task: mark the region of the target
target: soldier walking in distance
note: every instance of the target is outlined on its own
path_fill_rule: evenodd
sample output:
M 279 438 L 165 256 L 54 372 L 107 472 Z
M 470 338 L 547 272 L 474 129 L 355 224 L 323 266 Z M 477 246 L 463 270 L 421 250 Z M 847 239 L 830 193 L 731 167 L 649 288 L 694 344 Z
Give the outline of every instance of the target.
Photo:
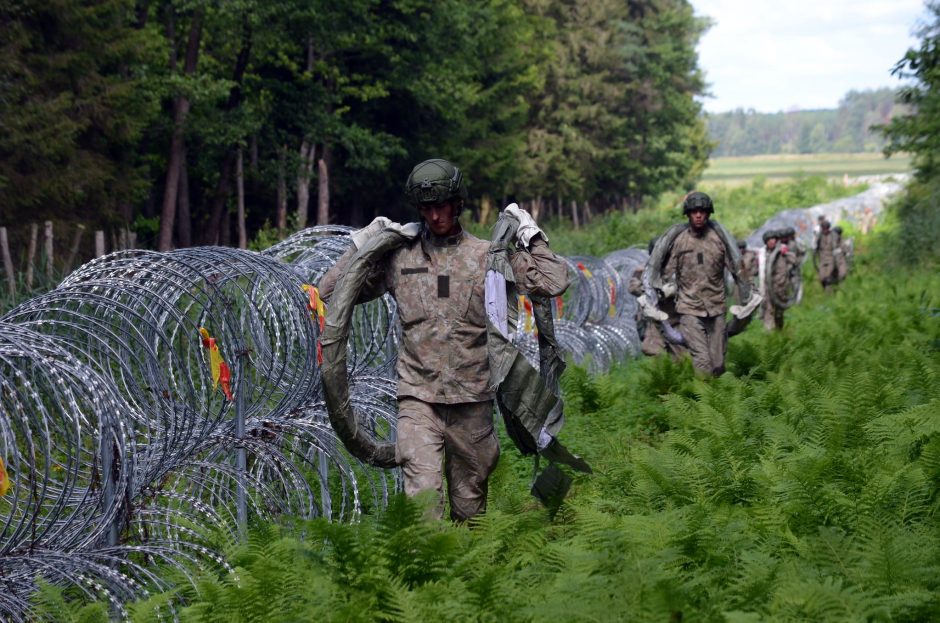
M 642 328 L 641 352 L 648 356 L 655 356 L 667 351 L 675 358 L 678 358 L 687 351 L 683 345 L 667 341 L 660 330 L 658 323 L 645 316 L 643 303 L 644 289 L 642 281 L 645 266 L 638 266 L 634 271 L 628 284 L 628 291 L 637 298 L 640 305 L 637 310 L 637 326 Z M 666 296 L 661 290 L 658 294 L 658 309 L 668 316 L 667 322 L 674 328 L 678 330 L 679 322 L 679 314 L 675 311 L 675 296 Z M 652 254 L 656 241 L 656 237 L 649 242 L 648 253 Z
M 746 239 L 739 239 L 737 243 L 741 259 L 740 278 L 749 284 L 751 291 L 759 291 L 759 276 L 760 264 L 758 252 L 748 247 Z M 739 334 L 744 331 L 749 324 L 754 314 L 752 313 L 743 318 L 732 317 L 727 326 L 727 334 L 729 338 Z M 739 284 L 736 288 L 736 298 L 739 304 L 743 305 L 747 302 L 742 288 Z
M 443 516 L 443 484 L 446 477 L 451 519 L 464 521 L 485 510 L 488 479 L 498 460 L 499 448 L 493 422 L 493 392 L 487 355 L 487 333 L 484 282 L 490 244 L 463 230 L 458 219 L 468 192 L 460 170 L 447 160 L 431 159 L 416 165 L 406 181 L 405 194 L 421 215 L 420 233 L 407 243 L 384 256 L 374 267 L 359 302 L 390 292 L 396 302 L 403 332 L 397 362 L 399 411 L 395 457 L 402 470 L 406 495 L 413 495 L 426 490 L 436 491 L 440 500 L 435 512 Z M 559 296 L 569 284 L 566 261 L 549 250 L 547 238 L 528 213 L 514 206 L 507 208 L 520 223 L 510 261 L 519 291 L 532 296 Z M 338 278 L 357 250 L 354 245 L 319 282 L 320 295 L 328 300 Z
M 852 253 L 852 243 L 851 239 L 844 239 L 842 235 L 843 231 L 841 227 L 837 225 L 831 229 L 836 236 L 836 247 L 834 251 L 834 255 L 838 282 L 842 282 L 846 279 L 849 268 L 849 259 Z
M 832 286 L 838 283 L 839 278 L 835 252 L 838 247 L 838 235 L 831 230 L 831 226 L 828 220 L 822 220 L 821 229 L 815 245 L 815 258 L 819 280 L 825 291 L 830 291 Z
M 768 330 L 778 330 L 783 328 L 785 307 L 776 302 L 788 299 L 791 282 L 790 272 L 793 267 L 798 266 L 798 262 L 795 256 L 782 241 L 783 236 L 780 231 L 768 230 L 763 235 L 763 240 L 765 244 L 765 255 L 767 264 L 763 281 L 764 295 L 761 312 L 764 328 Z
M 726 325 L 725 314 L 727 310 L 724 272 L 726 268 L 736 273 L 737 267 L 733 265 L 732 249 L 709 220 L 715 209 L 709 196 L 701 192 L 691 192 L 683 202 L 683 213 L 688 219 L 689 226 L 676 236 L 671 246 L 663 272 L 663 278 L 674 278 L 677 287 L 676 309 L 680 317 L 680 330 L 691 354 L 694 367 L 707 374 L 716 376 L 723 373 L 726 347 Z

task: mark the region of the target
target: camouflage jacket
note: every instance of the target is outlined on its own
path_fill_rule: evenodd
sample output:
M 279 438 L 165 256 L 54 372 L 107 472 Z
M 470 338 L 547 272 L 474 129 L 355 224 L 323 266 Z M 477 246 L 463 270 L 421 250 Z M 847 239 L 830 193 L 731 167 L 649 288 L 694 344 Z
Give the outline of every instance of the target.
M 396 301 L 402 329 L 402 338 L 397 363 L 399 397 L 410 396 L 427 402 L 449 404 L 490 400 L 495 396 L 495 388 L 491 387 L 487 351 L 487 334 L 484 301 L 484 281 L 490 244 L 464 231 L 447 238 L 436 237 L 425 228 L 418 238 L 391 252 L 377 264 L 367 280 L 360 302 L 380 296 L 387 290 Z M 510 259 L 518 290 L 536 296 L 554 296 L 564 291 L 568 283 L 567 266 L 563 259 L 551 252 L 544 240 L 537 238 L 532 240 L 528 251 L 519 250 L 512 253 Z M 320 293 L 327 302 L 339 275 L 355 253 L 355 247 L 344 255 L 319 283 Z
M 663 273 L 664 277 L 674 275 L 677 287 L 676 308 L 679 314 L 707 317 L 720 315 L 726 313 L 726 291 L 724 272 L 726 268 L 734 273 L 735 269 L 720 235 L 711 227 L 705 227 L 701 234 L 696 234 L 691 227 L 683 231 L 674 239 Z

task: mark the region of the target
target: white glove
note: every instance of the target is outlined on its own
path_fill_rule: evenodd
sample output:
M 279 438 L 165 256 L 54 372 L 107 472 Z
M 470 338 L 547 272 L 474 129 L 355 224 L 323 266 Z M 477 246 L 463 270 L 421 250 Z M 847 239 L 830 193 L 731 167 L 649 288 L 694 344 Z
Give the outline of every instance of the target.
M 389 218 L 381 216 L 374 219 L 370 224 L 363 228 L 352 232 L 350 236 L 357 249 L 361 249 L 365 243 L 367 241 L 386 227 L 393 222 Z
M 363 228 L 352 232 L 350 236 L 357 249 L 361 249 L 367 241 L 385 229 L 393 229 L 408 238 L 415 238 L 420 232 L 420 223 L 410 223 L 403 225 L 392 221 L 386 217 L 380 217 L 374 219 L 370 224 Z
M 731 305 L 730 310 L 733 316 L 742 320 L 751 315 L 763 299 L 762 295 L 756 292 L 752 292 L 749 301 L 744 305 Z
M 651 304 L 645 295 L 637 296 L 637 302 L 644 316 L 660 322 L 668 320 L 669 315 Z
M 660 289 L 663 295 L 663 298 L 670 298 L 675 296 L 677 289 L 676 283 L 672 281 L 669 281 L 664 283 Z
M 511 203 L 503 210 L 514 217 L 519 222 L 519 226 L 516 232 L 516 239 L 521 243 L 523 247 L 528 248 L 530 240 L 539 233 L 545 241 L 548 242 L 548 237 L 537 225 L 531 215 L 526 211 L 522 209 L 515 203 Z

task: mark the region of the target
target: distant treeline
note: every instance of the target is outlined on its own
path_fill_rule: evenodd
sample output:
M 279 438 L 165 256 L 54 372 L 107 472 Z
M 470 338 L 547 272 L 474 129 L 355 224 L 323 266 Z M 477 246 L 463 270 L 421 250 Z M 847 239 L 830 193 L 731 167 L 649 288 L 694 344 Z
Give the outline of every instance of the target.
M 882 151 L 886 143 L 884 136 L 872 127 L 889 123 L 892 118 L 908 111 L 909 107 L 897 103 L 897 91 L 889 88 L 874 90 L 850 91 L 835 110 L 815 110 L 773 113 L 759 113 L 752 110 L 741 110 L 707 115 L 708 135 L 717 143 L 712 156 L 741 156 L 770 154 L 850 153 Z
M 634 207 L 668 189 L 691 185 L 705 166 L 709 147 L 698 98 L 705 90 L 694 46 L 705 26 L 687 0 L 381 0 L 245 0 L 240 2 L 163 0 L 22 0 L 0 3 L 0 226 L 46 219 L 68 219 L 114 228 L 130 226 L 161 249 L 203 243 L 245 243 L 266 223 L 281 231 L 315 223 L 361 224 L 379 213 L 403 220 L 417 217 L 401 197 L 405 178 L 413 164 L 430 157 L 447 157 L 463 167 L 475 209 L 497 208 L 507 197 L 530 201 L 533 207 L 579 218 L 612 207 Z

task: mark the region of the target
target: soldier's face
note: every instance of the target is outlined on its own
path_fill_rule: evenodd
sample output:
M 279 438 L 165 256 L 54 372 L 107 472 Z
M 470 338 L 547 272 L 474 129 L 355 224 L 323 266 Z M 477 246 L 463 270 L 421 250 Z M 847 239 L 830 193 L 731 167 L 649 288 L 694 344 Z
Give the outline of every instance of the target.
M 775 248 L 777 242 L 777 238 L 769 238 L 766 243 L 767 250 L 771 250 Z
M 701 230 L 705 225 L 709 217 L 709 213 L 705 210 L 700 208 L 695 208 L 688 213 L 689 222 L 694 229 Z
M 453 199 L 439 203 L 433 204 L 422 204 L 419 208 L 419 212 L 429 228 L 435 235 L 442 236 L 447 236 L 455 234 L 459 232 L 460 228 L 457 222 L 457 206 Z

